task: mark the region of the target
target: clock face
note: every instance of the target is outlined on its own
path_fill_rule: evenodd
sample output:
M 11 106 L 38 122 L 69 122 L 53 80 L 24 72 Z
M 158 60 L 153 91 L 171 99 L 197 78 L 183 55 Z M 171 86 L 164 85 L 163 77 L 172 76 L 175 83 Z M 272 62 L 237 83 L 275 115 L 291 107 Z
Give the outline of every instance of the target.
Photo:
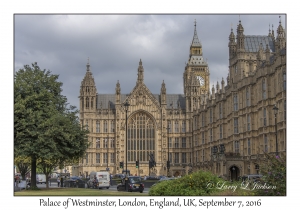
M 203 77 L 201 76 L 197 76 L 197 78 L 200 82 L 200 86 L 203 86 L 205 83 L 205 81 Z

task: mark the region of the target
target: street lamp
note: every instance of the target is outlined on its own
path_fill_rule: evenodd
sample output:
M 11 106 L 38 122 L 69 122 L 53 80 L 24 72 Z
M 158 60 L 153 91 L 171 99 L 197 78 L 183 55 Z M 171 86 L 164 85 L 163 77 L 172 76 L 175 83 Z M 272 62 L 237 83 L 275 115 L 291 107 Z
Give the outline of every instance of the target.
M 274 111 L 275 119 L 275 128 L 276 142 L 276 156 L 278 156 L 278 147 L 277 132 L 277 119 L 278 107 L 277 109 L 276 104 L 274 104 L 273 111 Z
M 106 147 L 107 145 L 107 166 L 106 170 L 108 171 L 109 170 L 108 166 L 109 152 L 109 146 L 108 148 L 109 144 L 109 138 L 107 134 L 106 144 L 107 142 Z
M 169 126 L 169 124 L 167 128 L 167 132 L 168 146 L 168 154 L 167 169 L 167 176 L 169 176 L 170 163 L 169 156 L 169 143 L 170 145 L 169 138 L 169 128 L 170 130 Z
M 127 189 L 126 190 L 127 186 L 127 179 L 128 175 L 127 168 L 127 114 L 128 108 L 130 105 L 126 99 L 126 101 L 124 105 L 126 113 L 126 120 L 125 125 L 126 123 L 125 134 L 126 134 L 125 141 L 125 158 L 126 156 L 125 165 L 126 174 L 125 185 L 125 192 Z

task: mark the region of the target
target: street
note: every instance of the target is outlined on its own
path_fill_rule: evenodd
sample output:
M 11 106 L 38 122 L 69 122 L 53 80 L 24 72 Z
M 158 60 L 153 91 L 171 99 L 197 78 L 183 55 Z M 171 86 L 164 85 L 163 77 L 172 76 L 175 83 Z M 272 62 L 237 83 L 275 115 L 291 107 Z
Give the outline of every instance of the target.
M 117 191 L 117 185 L 113 185 L 112 187 L 111 185 L 109 189 L 103 188 L 104 189 L 99 189 L 100 190 L 106 190 L 113 191 Z M 59 187 L 58 187 L 57 182 L 51 182 L 51 184 L 49 184 L 49 188 L 61 188 Z M 37 187 L 43 189 L 41 188 L 46 188 L 46 184 L 37 184 Z M 14 190 L 15 192 L 18 191 L 23 190 L 18 187 L 19 186 L 14 186 Z M 148 195 L 149 189 L 150 188 L 145 188 L 143 192 L 143 193 L 147 193 Z M 95 189 L 95 190 L 99 190 L 97 189 Z M 87 187 L 86 185 L 85 187 Z

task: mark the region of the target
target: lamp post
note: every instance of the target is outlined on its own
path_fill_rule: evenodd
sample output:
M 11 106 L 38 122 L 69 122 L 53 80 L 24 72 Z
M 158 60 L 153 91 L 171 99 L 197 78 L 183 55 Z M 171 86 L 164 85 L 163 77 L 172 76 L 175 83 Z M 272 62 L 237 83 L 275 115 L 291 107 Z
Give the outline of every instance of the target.
M 275 128 L 276 142 L 276 156 L 278 156 L 278 147 L 277 132 L 277 119 L 278 107 L 277 109 L 276 104 L 274 104 L 273 111 L 274 109 L 275 121 Z
M 106 147 L 107 145 L 107 166 L 106 170 L 108 171 L 109 170 L 108 166 L 109 152 L 109 138 L 107 134 L 106 144 L 107 142 Z
M 168 146 L 168 153 L 167 168 L 167 177 L 169 177 L 170 162 L 169 157 L 169 148 L 170 144 L 169 139 L 169 129 L 170 129 L 168 124 L 167 128 L 167 132 Z
M 126 123 L 125 128 L 126 126 L 125 131 L 126 136 L 125 139 L 125 158 L 126 156 L 125 165 L 126 174 L 125 183 L 125 192 L 127 189 L 127 181 L 128 177 L 127 166 L 127 114 L 128 108 L 130 105 L 126 99 L 126 101 L 124 105 L 126 113 L 126 120 L 125 125 Z

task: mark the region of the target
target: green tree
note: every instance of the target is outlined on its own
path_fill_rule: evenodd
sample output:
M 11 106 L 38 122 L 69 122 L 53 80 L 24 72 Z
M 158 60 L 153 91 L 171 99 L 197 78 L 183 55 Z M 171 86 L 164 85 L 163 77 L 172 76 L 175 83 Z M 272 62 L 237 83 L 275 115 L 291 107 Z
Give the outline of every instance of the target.
M 83 156 L 88 145 L 87 135 L 87 131 L 82 129 L 77 116 L 78 112 L 74 106 L 68 106 L 66 97 L 61 94 L 62 90 L 62 83 L 57 81 L 59 75 L 52 75 L 49 70 L 41 70 L 35 62 L 32 66 L 26 65 L 15 74 L 14 87 L 14 152 L 15 156 L 26 156 L 31 158 L 31 182 L 32 188 L 36 188 L 36 175 L 37 159 L 40 163 L 55 164 L 71 159 L 77 159 Z
M 14 158 L 14 162 L 18 169 L 21 174 L 22 178 L 22 180 L 26 180 L 26 174 L 30 171 L 30 167 L 31 159 L 28 157 L 22 156 L 18 156 Z

